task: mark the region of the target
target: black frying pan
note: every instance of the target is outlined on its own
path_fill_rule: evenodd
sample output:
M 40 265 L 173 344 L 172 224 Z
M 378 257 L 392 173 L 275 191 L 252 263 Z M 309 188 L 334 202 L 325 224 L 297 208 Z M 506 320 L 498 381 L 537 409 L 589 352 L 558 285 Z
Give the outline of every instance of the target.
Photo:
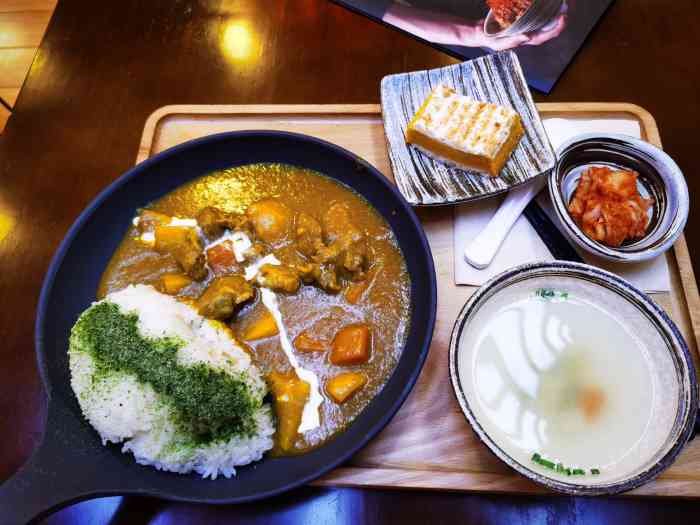
M 3 525 L 21 524 L 73 502 L 93 497 L 120 494 L 142 494 L 174 500 L 210 503 L 237 503 L 271 496 L 311 481 L 352 456 L 387 424 L 412 389 L 428 353 L 436 316 L 436 279 L 431 252 L 417 216 L 398 192 L 374 167 L 342 148 L 308 136 L 282 132 L 253 131 L 216 134 L 169 149 L 135 167 L 103 191 L 78 218 L 63 241 L 49 269 L 41 292 L 35 333 L 38 364 L 48 398 L 48 413 L 43 441 L 25 466 L 0 488 L 0 515 Z M 97 433 L 85 422 L 70 386 L 67 350 L 69 331 L 79 315 L 94 299 L 100 276 L 127 229 L 136 210 L 194 178 L 219 169 L 259 162 L 282 162 L 316 170 L 346 184 L 365 197 L 385 217 L 395 233 L 411 276 L 411 324 L 403 352 L 395 371 L 383 389 L 345 432 L 315 451 L 299 457 L 269 458 L 240 469 L 233 479 L 202 480 L 197 474 L 183 475 L 162 472 L 136 464 L 131 454 L 122 454 L 116 445 L 102 446 Z

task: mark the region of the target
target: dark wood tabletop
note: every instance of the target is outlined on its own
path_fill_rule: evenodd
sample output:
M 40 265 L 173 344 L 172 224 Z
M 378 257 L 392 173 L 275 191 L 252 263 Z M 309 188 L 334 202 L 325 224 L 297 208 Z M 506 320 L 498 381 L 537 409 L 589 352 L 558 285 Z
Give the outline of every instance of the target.
M 387 74 L 450 64 L 455 60 L 419 42 L 323 0 L 196 0 L 96 2 L 92 0 L 60 0 L 0 143 L 0 218 L 12 228 L 0 242 L 0 414 L 0 481 L 10 477 L 28 457 L 41 436 L 45 403 L 35 362 L 33 332 L 38 293 L 53 252 L 77 215 L 100 190 L 133 165 L 144 121 L 157 108 L 167 104 L 326 103 L 377 103 L 380 78 Z M 557 496 L 529 497 L 423 492 L 304 488 L 266 502 L 241 506 L 209 507 L 132 497 L 98 499 L 63 509 L 45 521 L 51 523 L 314 523 L 468 522 L 473 523 L 653 523 L 686 523 L 697 519 L 700 502 L 625 498 L 592 500 Z M 700 73 L 696 56 L 700 46 L 696 0 L 616 1 L 549 96 L 535 95 L 538 101 L 619 101 L 640 104 L 656 117 L 666 150 L 675 158 L 687 176 L 692 196 L 700 190 L 700 177 L 694 176 L 698 141 Z M 251 34 L 245 59 L 231 61 L 218 45 L 224 29 L 232 20 L 247 25 Z M 686 234 L 692 257 L 700 256 L 700 217 L 692 208 Z

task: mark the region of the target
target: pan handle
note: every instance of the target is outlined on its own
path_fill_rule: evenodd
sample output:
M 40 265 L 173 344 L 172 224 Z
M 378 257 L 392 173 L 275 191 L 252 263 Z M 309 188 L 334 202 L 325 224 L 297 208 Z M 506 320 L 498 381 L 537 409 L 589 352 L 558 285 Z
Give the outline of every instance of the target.
M 46 430 L 40 444 L 26 463 L 10 478 L 0 485 L 0 521 L 5 525 L 24 525 L 35 522 L 55 511 L 72 503 L 98 495 L 95 489 L 95 474 L 81 466 L 81 462 L 75 447 L 67 446 L 62 442 L 65 438 L 58 429 L 62 428 L 56 423 L 60 416 L 58 410 L 49 403 L 49 413 L 46 424 Z
M 15 475 L 0 486 L 0 512 L 3 517 L 3 523 L 10 525 L 23 525 L 37 521 L 58 508 L 69 498 L 64 484 L 53 478 L 52 474 L 53 470 L 50 459 L 43 454 L 40 447 L 30 459 Z

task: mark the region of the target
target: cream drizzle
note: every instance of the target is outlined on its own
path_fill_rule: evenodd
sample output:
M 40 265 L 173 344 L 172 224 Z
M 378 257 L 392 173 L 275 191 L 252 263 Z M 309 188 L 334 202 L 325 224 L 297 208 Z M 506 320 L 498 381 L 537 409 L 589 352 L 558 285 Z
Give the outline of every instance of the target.
M 281 345 L 290 363 L 299 378 L 309 384 L 310 390 L 309 398 L 304 407 L 301 422 L 297 432 L 303 433 L 320 426 L 320 421 L 319 408 L 323 401 L 323 397 L 320 393 L 320 389 L 318 377 L 312 371 L 302 368 L 296 358 L 293 347 L 283 322 L 276 295 L 273 291 L 264 287 L 260 288 L 263 305 L 265 305 L 273 316 L 278 327 Z
M 317 375 L 311 371 L 301 367 L 294 353 L 294 349 L 283 321 L 276 294 L 267 288 L 261 286 L 260 290 L 262 302 L 272 315 L 278 327 L 280 342 L 281 346 L 298 377 L 309 385 L 310 391 L 309 398 L 304 407 L 298 432 L 303 433 L 320 426 L 320 413 L 319 409 L 324 399 L 320 392 L 320 385 Z M 272 254 L 268 254 L 245 268 L 245 277 L 247 281 L 254 280 L 260 268 L 265 264 L 279 265 L 282 263 Z

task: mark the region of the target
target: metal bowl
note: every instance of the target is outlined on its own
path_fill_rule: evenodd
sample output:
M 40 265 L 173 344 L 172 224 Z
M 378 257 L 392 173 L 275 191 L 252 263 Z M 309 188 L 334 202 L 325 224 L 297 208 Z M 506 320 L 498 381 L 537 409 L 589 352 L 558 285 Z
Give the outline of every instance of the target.
M 484 22 L 484 31 L 488 36 L 499 37 L 512 36 L 525 33 L 534 32 L 545 26 L 558 15 L 564 0 L 533 0 L 532 4 L 527 11 L 506 28 L 502 28 L 495 18 L 491 9 L 490 9 Z
M 683 337 L 673 322 L 649 297 L 616 275 L 585 264 L 560 262 L 527 264 L 509 270 L 493 278 L 475 292 L 460 312 L 453 329 L 449 351 L 449 371 L 455 394 L 462 411 L 477 435 L 499 459 L 527 478 L 554 490 L 575 495 L 608 495 L 628 491 L 647 483 L 671 465 L 692 435 L 698 412 L 698 389 L 693 362 Z M 500 308 L 519 294 L 528 293 L 544 284 L 548 287 L 565 287 L 597 308 L 614 306 L 613 310 L 628 331 L 632 330 L 644 342 L 650 369 L 657 371 L 650 386 L 658 392 L 672 392 L 668 384 L 674 384 L 673 393 L 649 412 L 655 428 L 664 430 L 650 438 L 647 433 L 640 438 L 635 457 L 640 459 L 625 472 L 611 471 L 610 475 L 582 482 L 577 476 L 566 477 L 539 468 L 521 453 L 508 453 L 505 432 L 494 431 L 494 423 L 479 410 L 479 394 L 473 370 L 466 370 L 464 366 L 473 366 L 471 338 L 480 336 L 475 330 L 485 322 L 492 311 L 484 305 Z M 540 363 L 533 355 L 527 354 L 526 359 L 537 371 Z M 508 399 L 508 392 L 501 386 L 498 399 Z M 512 361 L 519 358 L 515 354 L 511 356 L 501 355 L 498 359 Z M 506 384 L 496 378 L 492 378 L 495 384 Z
M 656 257 L 669 249 L 682 232 L 687 220 L 689 209 L 689 196 L 686 181 L 679 167 L 665 152 L 647 142 L 621 134 L 584 134 L 573 138 L 561 145 L 557 152 L 557 167 L 550 173 L 549 190 L 554 208 L 566 232 L 573 241 L 588 252 L 607 260 L 626 263 L 643 261 Z M 619 247 L 610 247 L 589 238 L 579 227 L 569 213 L 568 206 L 583 171 L 591 166 L 604 166 L 634 170 L 639 174 L 638 189 L 642 197 L 653 199 L 654 203 L 649 212 L 649 223 L 646 234 L 642 239 L 624 243 Z

